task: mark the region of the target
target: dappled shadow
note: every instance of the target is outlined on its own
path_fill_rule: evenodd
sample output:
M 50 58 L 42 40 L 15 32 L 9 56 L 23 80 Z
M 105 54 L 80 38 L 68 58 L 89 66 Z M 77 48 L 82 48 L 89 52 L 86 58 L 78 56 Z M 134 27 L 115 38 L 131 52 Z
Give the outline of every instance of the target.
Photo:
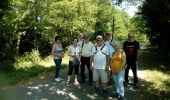
M 70 85 L 66 85 L 65 83 L 67 79 L 67 68 L 61 70 L 61 74 L 60 76 L 65 80 L 61 82 L 55 82 L 54 79 L 54 73 L 55 67 L 52 67 L 54 68 L 48 70 L 52 70 L 54 71 L 50 71 L 49 75 L 45 74 L 37 75 L 35 74 L 36 77 L 23 82 L 15 86 L 5 87 L 7 88 L 2 88 L 0 97 L 4 99 L 1 100 L 70 100 L 74 99 L 83 100 L 117 100 L 113 97 L 114 87 L 114 82 L 112 85 L 108 85 L 107 93 L 106 97 L 101 94 L 102 95 L 96 96 L 94 94 L 94 86 L 88 86 L 88 83 L 83 84 L 78 86 L 71 83 Z M 160 91 L 152 87 L 154 83 L 149 82 L 142 78 L 140 73 L 139 75 L 139 87 L 137 88 L 133 86 L 133 79 L 131 74 L 130 78 L 130 82 L 125 88 L 125 100 L 166 100 L 166 98 L 169 98 L 170 91 Z M 150 53 L 150 51 L 146 50 L 142 50 L 141 53 L 141 58 L 139 62 L 139 72 L 141 72 L 144 70 L 157 70 L 162 71 L 168 73 L 168 66 L 169 64 L 164 60 L 159 62 L 160 56 L 154 56 L 156 55 L 160 55 L 156 53 Z M 23 71 L 26 75 L 26 73 L 35 72 L 32 70 L 37 70 L 36 67 L 31 68 L 33 69 L 28 69 L 27 71 Z M 169 81 L 165 82 L 166 86 L 170 86 Z M 39 67 L 42 70 L 47 70 L 46 68 L 42 69 Z M 166 67 L 164 67 L 160 66 L 162 65 Z
M 161 71 L 165 73 L 169 73 L 170 71 L 170 66 L 169 68 L 170 64 L 169 60 L 170 60 L 169 58 L 168 58 L 164 55 L 160 53 L 161 52 L 154 49 L 144 49 L 140 51 L 142 52 L 141 53 L 139 62 L 138 66 L 139 65 L 138 69 L 141 70 L 156 70 Z
M 32 80 L 25 81 L 24 83 L 17 86 L 13 87 L 4 88 L 3 91 L 5 99 L 6 100 L 11 100 L 11 98 L 15 98 L 12 100 L 71 100 L 75 99 L 80 100 L 117 100 L 113 97 L 114 87 L 113 83 L 112 85 L 108 85 L 107 93 L 106 97 L 101 94 L 99 96 L 95 96 L 94 93 L 94 86 L 88 86 L 88 83 L 83 84 L 79 85 L 74 85 L 72 82 L 70 85 L 66 85 L 65 82 L 67 78 L 67 70 L 62 70 L 61 73 L 61 77 L 64 78 L 64 81 L 60 82 L 55 82 L 53 77 L 54 75 L 54 73 L 50 74 L 49 76 L 41 75 L 37 77 Z M 133 78 L 130 75 L 130 82 L 125 88 L 125 100 L 161 100 L 162 96 L 160 91 L 153 89 L 150 87 L 153 83 L 146 82 L 146 81 L 140 78 L 139 77 L 140 83 L 140 84 L 138 88 L 135 88 L 132 83 Z M 10 94 L 10 99 L 9 97 Z

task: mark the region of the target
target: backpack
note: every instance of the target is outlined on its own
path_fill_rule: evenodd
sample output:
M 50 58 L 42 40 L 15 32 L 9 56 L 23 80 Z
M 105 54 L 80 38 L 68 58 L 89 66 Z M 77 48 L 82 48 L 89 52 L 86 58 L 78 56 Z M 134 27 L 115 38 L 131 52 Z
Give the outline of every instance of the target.
M 102 52 L 103 47 L 104 49 L 105 44 L 101 47 L 100 51 L 101 49 L 101 53 L 105 55 L 105 56 L 107 55 L 103 52 Z M 96 53 L 95 51 L 94 55 L 98 52 L 97 45 L 95 47 Z

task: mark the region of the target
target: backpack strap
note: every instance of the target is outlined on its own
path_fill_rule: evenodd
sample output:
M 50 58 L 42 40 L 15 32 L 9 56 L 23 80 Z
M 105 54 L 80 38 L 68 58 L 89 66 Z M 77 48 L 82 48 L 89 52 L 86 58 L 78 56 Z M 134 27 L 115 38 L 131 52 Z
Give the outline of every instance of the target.
M 102 51 L 103 47 L 104 49 L 105 44 L 101 47 L 100 51 L 101 49 L 101 54 L 102 52 L 105 56 L 107 55 L 103 52 Z M 97 45 L 95 47 L 96 53 L 95 51 L 94 55 L 98 52 Z
M 84 43 L 84 42 L 83 40 L 82 47 L 83 49 Z
M 104 49 L 105 44 L 104 44 L 101 49 L 102 52 L 103 47 Z

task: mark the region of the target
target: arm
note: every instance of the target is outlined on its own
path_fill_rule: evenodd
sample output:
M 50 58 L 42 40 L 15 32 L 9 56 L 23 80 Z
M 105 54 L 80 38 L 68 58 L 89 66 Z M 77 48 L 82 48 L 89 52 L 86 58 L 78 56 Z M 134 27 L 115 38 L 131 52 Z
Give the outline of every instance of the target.
M 73 57 L 75 57 L 75 52 L 74 54 L 71 50 L 71 47 L 69 47 L 68 50 L 68 56 Z
M 108 54 L 106 57 L 106 70 L 109 70 L 110 60 L 110 56 Z
M 51 55 L 54 57 L 56 53 L 55 52 L 55 45 L 54 43 L 51 51 Z
M 136 56 L 136 60 L 138 60 L 140 55 L 140 46 L 138 42 L 137 43 L 137 48 L 136 46 L 137 52 L 136 50 L 137 55 Z
M 137 53 L 136 60 L 139 60 L 140 53 L 140 49 L 137 49 Z
M 92 72 L 92 67 L 93 57 L 92 55 L 90 58 L 90 69 Z

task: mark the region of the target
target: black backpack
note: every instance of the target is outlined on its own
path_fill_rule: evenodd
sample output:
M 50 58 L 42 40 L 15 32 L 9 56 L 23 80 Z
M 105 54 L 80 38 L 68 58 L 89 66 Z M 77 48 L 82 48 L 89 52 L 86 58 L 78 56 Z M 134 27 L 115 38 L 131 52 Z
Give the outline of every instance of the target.
M 105 55 L 105 56 L 107 55 L 103 52 L 102 52 L 103 47 L 104 49 L 105 44 L 101 47 L 100 51 L 101 49 L 101 53 Z M 96 53 L 95 51 L 94 55 L 98 52 L 97 45 L 95 47 Z

